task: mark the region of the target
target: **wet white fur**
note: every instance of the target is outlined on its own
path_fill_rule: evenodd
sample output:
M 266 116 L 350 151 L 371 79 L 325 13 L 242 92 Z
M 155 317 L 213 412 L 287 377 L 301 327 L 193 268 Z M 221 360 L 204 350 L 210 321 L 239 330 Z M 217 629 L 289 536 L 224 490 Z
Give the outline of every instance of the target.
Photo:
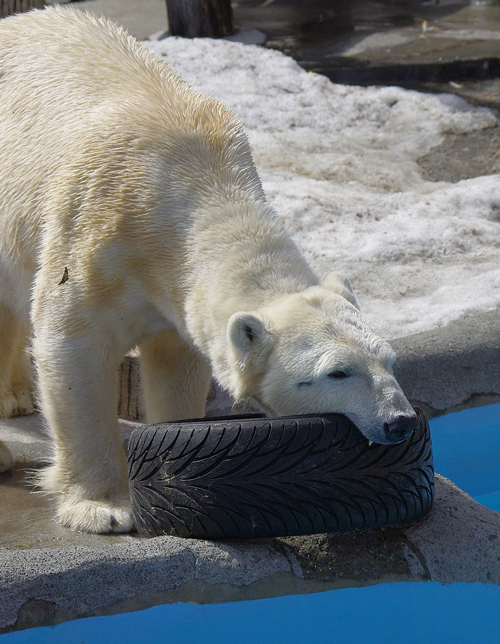
M 59 521 L 73 528 L 94 532 L 127 531 L 132 528 L 125 459 L 120 442 L 116 411 L 116 371 L 127 349 L 140 346 L 148 422 L 202 416 L 211 374 L 236 398 L 252 396 L 270 415 L 328 411 L 345 413 L 372 440 L 383 440 L 382 425 L 410 408 L 392 375 L 393 352 L 363 321 L 347 281 L 334 273 L 321 285 L 266 202 L 241 123 L 222 105 L 196 93 L 157 58 L 111 23 L 72 9 L 50 8 L 0 21 L 0 415 L 9 416 L 30 412 L 30 377 L 23 348 L 29 335 L 36 364 L 40 405 L 54 441 L 54 462 L 42 475 L 43 488 L 57 496 Z M 1 446 L 0 469 L 11 466 L 9 451 Z M 336 382 L 328 374 L 341 368 L 350 376 Z

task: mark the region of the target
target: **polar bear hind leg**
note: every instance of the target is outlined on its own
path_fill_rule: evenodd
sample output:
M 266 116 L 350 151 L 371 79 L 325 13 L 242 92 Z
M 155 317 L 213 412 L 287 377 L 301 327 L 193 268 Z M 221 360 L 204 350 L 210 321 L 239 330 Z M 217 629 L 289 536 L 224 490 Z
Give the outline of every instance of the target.
M 33 405 L 31 395 L 32 384 L 30 374 L 29 360 L 25 350 L 29 331 L 5 304 L 0 304 L 0 417 L 6 418 L 33 413 Z
M 29 360 L 25 350 L 27 338 L 27 329 L 23 325 L 6 305 L 0 303 L 0 418 L 6 418 L 33 413 L 33 407 L 31 392 L 31 382 Z M 8 448 L 0 441 L 0 472 L 10 470 L 14 463 L 14 459 Z
M 182 339 L 176 330 L 170 329 L 155 336 L 150 340 L 140 345 L 141 359 L 141 378 L 146 408 L 147 419 L 149 423 L 165 422 L 181 419 L 203 417 L 205 405 L 211 377 L 211 369 L 206 359 L 197 351 Z
M 4 443 L 0 441 L 0 473 L 7 471 L 13 467 L 14 463 L 14 458 L 10 451 Z

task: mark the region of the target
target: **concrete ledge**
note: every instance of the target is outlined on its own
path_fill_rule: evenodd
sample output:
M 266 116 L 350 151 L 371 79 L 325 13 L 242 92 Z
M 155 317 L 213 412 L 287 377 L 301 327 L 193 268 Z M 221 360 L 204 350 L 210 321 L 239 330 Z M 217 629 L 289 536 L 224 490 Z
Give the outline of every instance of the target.
M 409 399 L 424 409 L 430 417 L 476 404 L 484 404 L 500 400 L 500 308 L 489 312 L 469 317 L 465 317 L 441 329 L 425 332 L 390 342 L 398 355 L 394 371 L 399 382 Z

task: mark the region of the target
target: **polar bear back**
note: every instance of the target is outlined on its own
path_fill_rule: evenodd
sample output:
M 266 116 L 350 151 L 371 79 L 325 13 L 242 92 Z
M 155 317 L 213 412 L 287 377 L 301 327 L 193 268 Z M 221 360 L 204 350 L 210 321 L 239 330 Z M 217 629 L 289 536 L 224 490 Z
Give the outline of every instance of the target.
M 261 188 L 242 126 L 233 113 L 218 102 L 196 92 L 164 63 L 117 26 L 105 19 L 68 8 L 51 7 L 44 10 L 7 18 L 0 22 L 0 160 L 9 160 L 0 171 L 0 225 L 4 233 L 0 242 L 0 257 L 10 255 L 28 281 L 36 271 L 45 235 L 50 235 L 51 218 L 58 217 L 55 234 L 61 236 L 65 224 L 75 227 L 76 215 L 84 217 L 84 202 L 95 197 L 103 212 L 92 212 L 94 235 L 89 244 L 118 226 L 125 215 L 138 221 L 143 211 L 164 208 L 168 200 L 181 205 L 174 210 L 180 214 L 187 199 L 205 199 L 218 182 L 261 195 Z M 125 199 L 127 212 L 118 208 Z
M 14 74 L 21 96 L 29 96 L 33 110 L 39 110 L 42 119 L 44 110 L 59 118 L 85 117 L 91 107 L 111 98 L 129 100 L 137 94 L 151 101 L 155 96 L 163 102 L 168 95 L 172 109 L 170 114 L 173 118 L 181 106 L 204 101 L 203 110 L 206 111 L 208 99 L 194 93 L 184 81 L 163 62 L 118 26 L 104 18 L 69 8 L 49 7 L 44 10 L 7 18 L 0 23 L 0 72 L 4 84 L 9 81 L 9 73 Z M 186 112 L 178 115 L 185 119 Z M 64 94 L 64 101 L 61 100 L 61 90 Z

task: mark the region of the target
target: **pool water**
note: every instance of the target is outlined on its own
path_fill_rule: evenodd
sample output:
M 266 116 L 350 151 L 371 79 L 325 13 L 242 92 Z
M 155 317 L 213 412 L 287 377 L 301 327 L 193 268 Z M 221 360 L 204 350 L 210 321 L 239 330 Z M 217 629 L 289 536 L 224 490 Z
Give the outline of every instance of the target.
M 429 424 L 431 431 L 435 471 L 449 479 L 477 501 L 487 507 L 500 512 L 500 403 L 469 409 L 432 419 Z
M 434 582 L 380 584 L 364 588 L 350 588 L 306 595 L 296 595 L 251 601 L 209 605 L 179 604 L 158 606 L 140 612 L 78 620 L 53 627 L 37 628 L 1 636 L 1 644 L 138 644 L 419 644 L 498 644 L 500 640 L 500 587 L 486 584 L 453 584 L 444 586 Z
M 435 582 L 398 582 L 359 588 L 349 588 L 306 595 L 295 595 L 242 602 L 202 605 L 181 603 L 159 606 L 138 612 L 77 620 L 50 627 L 36 628 L 0 636 L 0 644 L 140 644 L 144 643 L 193 644 L 427 644 L 500 644 L 500 586 L 489 584 L 471 584 L 457 583 L 445 585 Z M 447 415 L 430 421 L 434 457 L 435 471 L 445 476 L 486 506 L 500 511 L 500 403 Z

